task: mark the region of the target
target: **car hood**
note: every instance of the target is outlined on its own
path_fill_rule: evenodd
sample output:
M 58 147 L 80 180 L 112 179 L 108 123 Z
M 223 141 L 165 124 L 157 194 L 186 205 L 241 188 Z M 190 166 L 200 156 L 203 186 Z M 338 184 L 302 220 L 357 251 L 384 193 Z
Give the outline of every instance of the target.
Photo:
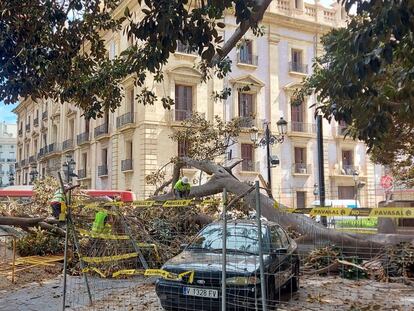
M 216 272 L 222 271 L 222 254 L 209 252 L 195 251 L 189 251 L 187 250 L 172 258 L 164 264 L 164 269 L 169 270 L 187 271 L 188 270 Z M 255 255 L 231 253 L 227 255 L 226 272 L 251 273 L 259 269 L 259 256 Z M 269 255 L 263 255 L 265 264 L 269 259 Z

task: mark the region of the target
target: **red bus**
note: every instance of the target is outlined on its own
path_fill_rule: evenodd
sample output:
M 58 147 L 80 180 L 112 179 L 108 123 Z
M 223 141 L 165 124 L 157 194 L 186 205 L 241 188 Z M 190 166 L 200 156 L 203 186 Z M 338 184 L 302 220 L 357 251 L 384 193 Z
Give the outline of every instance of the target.
M 0 190 L 0 202 L 9 199 L 15 199 L 30 200 L 34 194 L 33 190 L 33 186 L 11 186 Z M 109 197 L 113 199 L 118 197 L 123 202 L 131 202 L 135 201 L 135 195 L 132 191 L 114 190 L 103 190 L 87 189 L 85 190 L 81 190 L 86 192 L 86 194 L 92 197 L 105 197 L 103 196 Z

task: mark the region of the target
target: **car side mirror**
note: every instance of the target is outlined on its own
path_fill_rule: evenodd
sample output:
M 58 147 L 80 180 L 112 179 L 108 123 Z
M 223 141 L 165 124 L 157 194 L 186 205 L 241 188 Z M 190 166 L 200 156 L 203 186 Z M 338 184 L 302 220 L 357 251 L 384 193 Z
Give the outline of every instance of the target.
M 188 244 L 180 244 L 180 251 L 183 251 L 186 247 L 187 249 Z
M 273 255 L 278 255 L 287 254 L 287 248 L 276 248 L 278 249 L 273 249 L 272 252 Z

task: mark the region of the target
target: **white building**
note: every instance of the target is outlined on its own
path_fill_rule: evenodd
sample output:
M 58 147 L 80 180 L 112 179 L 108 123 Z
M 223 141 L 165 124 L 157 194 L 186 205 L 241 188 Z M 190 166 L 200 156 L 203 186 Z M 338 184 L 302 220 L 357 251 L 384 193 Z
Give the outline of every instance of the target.
M 17 128 L 17 124 L 7 124 L 4 122 L 0 124 L 0 188 L 9 185 L 14 178 L 15 167 L 16 157 L 16 146 Z

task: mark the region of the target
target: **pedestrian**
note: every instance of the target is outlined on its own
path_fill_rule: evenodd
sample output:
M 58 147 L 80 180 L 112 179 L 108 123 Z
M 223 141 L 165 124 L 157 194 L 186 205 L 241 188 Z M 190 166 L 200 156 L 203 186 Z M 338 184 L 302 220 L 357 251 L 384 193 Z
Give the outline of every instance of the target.
M 189 196 L 190 192 L 191 186 L 187 177 L 183 177 L 183 178 L 177 181 L 174 187 L 174 198 L 186 198 Z

